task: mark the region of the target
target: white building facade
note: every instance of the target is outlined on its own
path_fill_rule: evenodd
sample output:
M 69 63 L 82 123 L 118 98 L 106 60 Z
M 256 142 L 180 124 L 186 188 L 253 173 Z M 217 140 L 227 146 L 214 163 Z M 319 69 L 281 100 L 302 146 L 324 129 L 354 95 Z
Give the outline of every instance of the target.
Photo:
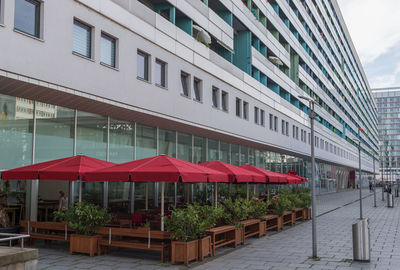
M 372 172 L 372 153 L 378 154 L 377 114 L 369 85 L 335 0 L 242 0 L 0 0 L 0 107 L 2 114 L 0 124 L 0 170 L 79 154 L 84 154 L 118 163 L 165 153 L 194 163 L 217 159 L 237 165 L 249 163 L 277 171 L 295 170 L 299 175 L 310 176 L 310 128 L 307 103 L 298 96 L 314 97 L 318 103 L 315 139 L 319 192 L 330 192 L 348 188 L 351 183 L 349 176 L 358 166 L 358 131 L 361 127 L 362 170 Z M 37 197 L 53 199 L 56 189 L 68 191 L 72 202 L 77 194 L 75 184 L 48 183 L 52 188 L 44 190 L 36 180 L 8 187 L 16 201 L 22 201 L 27 205 Z M 107 206 L 121 197 L 142 196 L 142 189 L 137 186 L 135 191 L 128 183 L 97 183 L 86 186 L 84 195 Z M 151 201 L 156 204 L 160 193 L 154 184 Z M 172 187 L 166 191 L 172 196 Z

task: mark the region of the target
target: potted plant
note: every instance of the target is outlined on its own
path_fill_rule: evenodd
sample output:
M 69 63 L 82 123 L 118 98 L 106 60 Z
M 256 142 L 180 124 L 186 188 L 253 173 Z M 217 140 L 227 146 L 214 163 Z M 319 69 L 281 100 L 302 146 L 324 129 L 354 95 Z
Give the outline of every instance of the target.
M 199 232 L 198 238 L 199 240 L 199 260 L 203 260 L 203 258 L 211 254 L 211 236 L 207 235 L 206 230 L 210 229 L 216 225 L 217 221 L 222 215 L 222 208 L 215 208 L 211 206 L 207 205 L 202 205 L 194 204 L 195 209 L 198 213 L 200 219 L 199 228 L 198 232 Z
M 192 205 L 188 205 L 187 208 L 174 208 L 171 212 L 170 216 L 164 217 L 165 221 L 165 226 L 166 230 L 170 233 L 171 241 L 171 263 L 174 264 L 177 262 L 183 262 L 187 266 L 189 262 L 198 259 L 198 239 L 200 227 L 200 218 L 197 210 Z
M 224 222 L 228 225 L 232 225 L 236 226 L 235 235 L 235 240 L 236 244 L 244 244 L 244 232 L 242 226 L 240 222 L 247 219 L 248 217 L 251 202 L 241 198 L 234 200 L 229 198 L 222 202 L 221 203 L 223 207 L 223 216 Z
M 287 198 L 292 202 L 293 208 L 292 213 L 292 224 L 295 224 L 298 212 L 301 216 L 299 217 L 302 219 L 303 214 L 301 206 L 302 206 L 302 201 L 300 198 L 299 194 L 295 193 L 291 193 L 287 195 Z
M 71 208 L 64 212 L 60 211 L 56 211 L 56 217 L 68 223 L 68 224 L 76 233 L 72 234 L 70 240 L 70 253 L 76 252 L 90 254 L 91 258 L 97 249 L 97 243 L 100 236 L 96 235 L 99 227 L 104 226 L 112 220 L 112 215 L 107 212 L 107 209 L 100 206 L 89 203 L 81 202 L 82 203 L 77 203 Z
M 253 200 L 254 204 L 251 210 L 250 215 L 254 217 L 255 219 L 259 219 L 260 220 L 259 227 L 259 237 L 266 235 L 266 218 L 268 207 L 270 203 L 271 202 L 260 200 Z
M 271 205 L 272 209 L 272 213 L 278 215 L 278 227 L 279 229 L 283 229 L 283 222 L 284 224 L 283 216 L 289 212 L 287 211 L 292 211 L 293 209 L 293 205 L 290 200 L 288 200 L 287 196 L 283 194 L 278 194 L 280 195 L 276 195 L 272 198 Z
M 303 220 L 307 220 L 311 218 L 311 207 L 310 209 L 311 203 L 311 197 L 309 193 L 305 192 L 299 194 L 299 197 L 301 201 L 301 206 L 300 206 L 303 210 Z

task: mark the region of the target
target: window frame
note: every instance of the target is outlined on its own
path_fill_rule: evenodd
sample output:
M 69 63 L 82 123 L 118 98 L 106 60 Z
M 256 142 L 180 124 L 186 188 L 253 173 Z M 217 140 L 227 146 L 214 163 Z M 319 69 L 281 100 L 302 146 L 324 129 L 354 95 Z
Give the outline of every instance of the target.
M 262 109 L 260 109 L 260 125 L 264 127 L 265 125 L 265 111 Z
M 5 4 L 5 0 L 0 0 L 0 26 L 4 26 L 4 14 Z
M 236 96 L 235 104 L 236 112 L 236 116 L 241 118 L 242 116 L 242 99 L 241 99 L 237 97 Z
M 273 114 L 270 113 L 269 116 L 269 128 L 272 132 L 274 129 L 274 124 L 273 126 L 274 121 L 273 118 Z
M 190 89 L 191 83 L 190 84 L 191 80 L 190 74 L 182 70 L 181 69 L 180 76 L 180 83 L 181 87 L 180 91 L 180 95 L 184 97 L 191 98 L 191 87 Z M 183 77 L 185 78 L 186 84 L 186 90 L 187 94 L 185 94 L 185 90 L 183 86 Z
M 163 88 L 167 88 L 168 84 L 167 76 L 168 74 L 167 70 L 168 66 L 168 64 L 164 61 L 158 58 L 155 59 L 154 77 L 155 81 L 155 85 Z M 156 82 L 157 74 L 156 76 L 157 69 L 156 67 L 159 63 L 161 67 L 160 69 L 161 71 L 160 77 L 162 82 L 163 75 L 164 77 L 164 86 L 161 82 L 161 84 Z
M 193 82 L 193 100 L 197 101 L 198 102 L 202 102 L 203 100 L 203 81 L 197 77 L 194 77 Z M 198 94 L 199 96 L 197 98 L 196 91 L 196 83 L 198 83 Z
M 218 109 L 219 109 L 220 105 L 219 94 L 220 96 L 220 89 L 218 87 L 212 86 L 212 92 L 211 90 L 212 95 L 211 97 L 212 107 Z
M 17 28 L 15 23 L 16 13 L 16 9 L 15 7 L 16 3 L 15 1 L 14 8 L 14 30 L 18 32 L 34 38 L 42 40 L 43 36 L 43 1 L 41 0 L 20 0 L 23 1 L 28 2 L 34 5 L 35 5 L 35 19 L 34 34 L 28 32 L 24 30 Z
M 286 134 L 285 129 L 286 125 L 285 124 L 285 120 L 282 120 L 281 123 L 281 132 L 284 136 Z
M 290 122 L 286 121 L 286 136 L 289 137 L 289 123 Z
M 243 116 L 243 119 L 248 120 L 249 120 L 249 103 L 245 101 L 244 100 L 242 104 L 243 108 L 242 110 L 243 114 L 242 112 Z
M 259 108 L 256 106 L 254 106 L 254 120 L 255 124 L 259 124 Z
M 83 26 L 83 27 L 87 27 L 90 31 L 90 35 L 89 54 L 91 55 L 87 56 L 82 54 L 74 50 L 74 45 L 72 48 L 72 53 L 78 56 L 92 60 L 94 59 L 94 48 L 93 39 L 94 27 L 91 25 L 75 17 L 73 19 L 73 27 L 74 27 L 76 23 Z M 74 29 L 73 31 L 73 40 L 74 38 Z
M 222 90 L 221 93 L 221 107 L 222 111 L 227 112 L 229 112 L 229 96 L 228 92 Z
M 100 40 L 100 64 L 104 65 L 104 66 L 116 69 L 118 69 L 118 39 L 114 36 L 107 33 L 108 32 L 101 31 Z M 111 65 L 102 61 L 101 48 L 103 39 L 114 42 L 114 49 L 112 53 L 113 53 L 114 61 L 113 65 Z
M 274 131 L 277 132 L 278 132 L 278 124 L 279 126 L 278 121 L 278 117 L 276 116 L 274 116 Z
M 137 63 L 137 79 L 144 81 L 149 82 L 151 81 L 150 74 L 150 65 L 151 55 L 143 51 L 138 49 L 136 55 L 137 55 L 136 59 Z M 147 78 L 142 78 L 138 73 L 139 69 L 138 68 L 138 57 L 139 55 L 143 56 L 145 60 L 144 65 L 144 71 L 146 71 L 147 72 L 143 74 L 147 74 Z

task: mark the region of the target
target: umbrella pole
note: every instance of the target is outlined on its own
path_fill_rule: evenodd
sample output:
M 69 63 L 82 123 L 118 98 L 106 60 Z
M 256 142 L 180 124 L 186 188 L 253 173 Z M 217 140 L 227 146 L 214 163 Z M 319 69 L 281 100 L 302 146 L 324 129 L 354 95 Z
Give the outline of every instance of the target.
M 165 182 L 162 182 L 161 185 L 161 231 L 164 231 L 164 196 Z
M 79 183 L 79 202 L 82 202 L 82 181 L 80 178 Z
M 246 186 L 246 199 L 249 200 L 249 185 L 247 181 Z
M 218 206 L 218 193 L 217 186 L 217 182 L 215 182 L 214 185 L 214 200 L 215 208 L 219 207 Z
M 255 197 L 256 194 L 256 184 L 254 184 L 253 187 L 253 193 Z
M 177 184 L 175 181 L 174 186 L 174 204 L 176 208 L 177 202 Z
M 267 200 L 271 199 L 270 198 L 270 185 L 267 184 Z
M 148 183 L 146 183 L 145 190 L 145 210 L 148 211 Z

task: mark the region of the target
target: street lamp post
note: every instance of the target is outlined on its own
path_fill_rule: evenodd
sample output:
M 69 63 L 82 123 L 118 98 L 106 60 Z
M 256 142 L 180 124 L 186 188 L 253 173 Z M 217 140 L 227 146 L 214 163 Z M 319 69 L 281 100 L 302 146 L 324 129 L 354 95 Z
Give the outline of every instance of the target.
M 374 185 L 374 207 L 377 207 L 376 200 L 376 182 L 375 167 L 375 163 L 374 154 L 372 154 L 373 165 L 373 169 Z
M 362 183 L 361 166 L 361 132 L 361 127 L 359 127 L 358 133 L 359 145 L 358 149 L 359 157 L 359 188 L 360 206 L 360 221 L 363 217 L 362 216 Z
M 382 169 L 381 173 L 382 177 L 381 179 L 382 191 L 382 201 L 384 201 L 384 179 L 383 181 L 384 177 L 384 161 L 382 157 L 382 166 L 381 171 Z
M 314 142 L 314 119 L 316 118 L 316 114 L 314 111 L 314 106 L 315 102 L 313 99 L 303 96 L 299 96 L 299 98 L 303 99 L 309 102 L 309 113 L 308 115 L 310 119 L 310 124 L 311 132 L 310 137 L 311 151 L 311 169 L 312 201 L 312 256 L 313 258 L 317 258 L 317 242 L 316 219 L 316 205 L 315 182 L 315 165 Z

